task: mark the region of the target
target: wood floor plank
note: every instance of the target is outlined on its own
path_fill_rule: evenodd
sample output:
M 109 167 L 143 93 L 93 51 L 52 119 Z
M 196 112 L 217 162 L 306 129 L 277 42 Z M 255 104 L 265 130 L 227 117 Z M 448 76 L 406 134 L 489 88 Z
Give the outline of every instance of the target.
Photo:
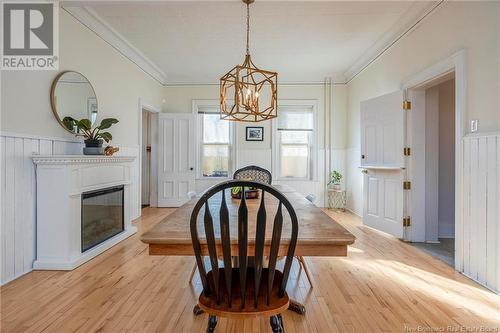
M 402 332 L 405 328 L 461 326 L 500 328 L 500 297 L 471 281 L 445 264 L 414 247 L 385 234 L 362 225 L 360 219 L 352 214 L 325 211 L 357 237 L 356 243 L 349 247 L 348 257 L 310 257 L 306 260 L 316 286 L 311 290 L 305 274 L 297 262 L 293 262 L 288 289 L 290 296 L 306 305 L 308 311 L 304 317 L 288 311 L 283 316 L 286 331 L 294 333 L 325 332 Z M 148 256 L 147 245 L 139 241 L 140 233 L 151 228 L 175 209 L 146 208 L 136 223 L 140 232 L 71 272 L 51 271 L 34 271 L 0 288 L 1 306 L 1 332 L 205 332 L 207 315 L 193 316 L 192 307 L 202 289 L 198 276 L 189 285 L 188 278 L 194 261 L 192 257 Z M 240 333 L 270 332 L 268 318 L 256 318 L 238 321 L 220 318 L 215 332 Z

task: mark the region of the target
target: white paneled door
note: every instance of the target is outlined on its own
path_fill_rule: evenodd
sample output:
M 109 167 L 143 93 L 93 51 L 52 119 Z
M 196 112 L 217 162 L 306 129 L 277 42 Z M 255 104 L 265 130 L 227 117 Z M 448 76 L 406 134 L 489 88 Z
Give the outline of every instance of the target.
M 194 135 L 192 114 L 167 114 L 163 113 L 159 115 L 159 137 L 158 158 L 159 162 L 158 175 L 158 207 L 178 207 L 185 203 L 188 199 L 188 192 L 194 191 L 195 187 L 194 154 Z
M 402 106 L 403 100 L 403 94 L 399 91 L 361 102 L 361 166 L 365 169 L 363 192 L 364 197 L 363 220 L 364 224 L 400 238 L 404 236 L 403 220 L 405 209 L 405 195 L 403 189 L 403 182 L 406 176 L 405 161 L 403 151 L 405 145 L 406 119 Z
M 393 235 L 399 238 L 403 238 L 403 215 L 404 197 L 402 184 L 403 180 L 403 172 L 399 171 L 370 169 L 364 177 L 364 184 L 363 191 L 364 196 L 363 219 L 364 224 L 379 230 Z
M 392 93 L 361 102 L 360 108 L 361 112 L 361 166 L 366 167 L 405 167 L 404 155 L 402 154 L 405 142 L 405 128 L 406 124 L 405 117 L 402 106 L 403 100 L 403 93 L 400 91 Z

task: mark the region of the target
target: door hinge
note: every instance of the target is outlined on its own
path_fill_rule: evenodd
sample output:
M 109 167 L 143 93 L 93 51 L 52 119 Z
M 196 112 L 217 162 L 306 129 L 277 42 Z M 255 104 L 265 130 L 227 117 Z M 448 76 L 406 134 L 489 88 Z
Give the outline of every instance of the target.
M 410 110 L 411 108 L 411 102 L 407 100 L 403 101 L 403 109 L 406 110 Z
M 406 190 L 410 190 L 411 188 L 411 181 L 404 181 L 403 184 L 403 189 Z
M 409 156 L 411 155 L 411 151 L 410 147 L 404 147 L 403 152 L 404 156 Z
M 407 217 L 404 217 L 403 220 L 403 227 L 407 227 L 411 226 L 411 219 L 408 215 Z

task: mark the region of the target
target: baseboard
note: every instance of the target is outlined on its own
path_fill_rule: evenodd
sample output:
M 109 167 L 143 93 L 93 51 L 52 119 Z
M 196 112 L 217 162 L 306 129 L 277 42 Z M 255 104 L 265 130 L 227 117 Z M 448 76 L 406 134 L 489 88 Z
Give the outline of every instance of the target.
M 351 209 L 349 208 L 345 208 L 345 210 L 353 214 L 354 215 L 360 217 L 358 218 L 362 218 L 362 216 L 358 214 Z
M 496 290 L 481 282 L 474 278 L 463 272 L 458 272 L 460 273 L 473 281 L 479 284 L 483 287 L 494 293 L 498 295 L 500 295 L 500 290 Z
M 113 237 L 92 249 L 87 251 L 77 258 L 69 261 L 55 260 L 45 259 L 35 260 L 33 266 L 33 270 L 63 270 L 67 271 L 72 270 L 76 268 L 116 245 L 127 238 L 131 236 L 137 232 L 137 228 L 134 226 L 132 226 L 123 232 Z
M 1 281 L 0 284 L 0 286 L 4 286 L 13 281 L 33 271 L 33 269 L 31 268 L 27 270 L 10 278 L 5 281 Z

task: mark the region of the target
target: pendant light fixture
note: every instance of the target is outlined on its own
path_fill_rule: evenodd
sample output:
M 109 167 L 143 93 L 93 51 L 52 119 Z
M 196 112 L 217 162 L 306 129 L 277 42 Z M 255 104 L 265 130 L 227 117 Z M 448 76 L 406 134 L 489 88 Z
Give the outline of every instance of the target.
M 236 66 L 220 79 L 220 111 L 221 119 L 236 121 L 258 122 L 271 119 L 277 117 L 277 73 L 270 71 L 260 69 L 252 62 L 249 50 L 249 36 L 250 28 L 249 24 L 250 16 L 250 5 L 255 0 L 241 0 L 246 4 L 247 8 L 246 53 L 244 63 Z

